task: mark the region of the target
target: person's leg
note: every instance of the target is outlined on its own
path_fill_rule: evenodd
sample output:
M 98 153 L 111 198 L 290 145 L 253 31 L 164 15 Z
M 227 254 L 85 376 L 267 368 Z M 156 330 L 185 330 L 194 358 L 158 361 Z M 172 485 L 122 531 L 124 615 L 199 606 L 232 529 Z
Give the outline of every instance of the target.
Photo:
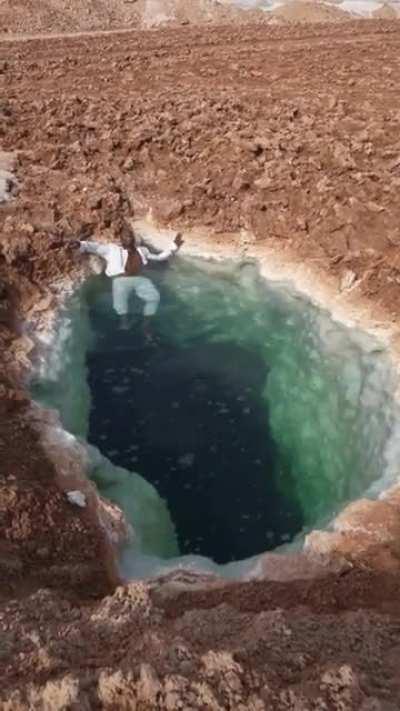
M 143 313 L 143 330 L 144 336 L 147 342 L 153 342 L 153 336 L 151 328 L 151 319 L 157 312 L 160 300 L 160 295 L 157 289 L 148 277 L 137 276 L 139 277 L 134 277 L 135 281 L 135 294 L 144 302 Z
M 144 303 L 143 313 L 144 317 L 150 317 L 156 315 L 160 301 L 160 295 L 157 289 L 153 283 L 149 278 L 141 276 L 134 277 L 131 277 L 134 283 L 133 287 L 136 294 Z
M 127 319 L 129 308 L 129 300 L 131 293 L 135 290 L 134 277 L 119 276 L 121 277 L 114 277 L 112 281 L 112 294 L 114 311 L 121 317 L 121 325 L 126 328 L 129 325 Z

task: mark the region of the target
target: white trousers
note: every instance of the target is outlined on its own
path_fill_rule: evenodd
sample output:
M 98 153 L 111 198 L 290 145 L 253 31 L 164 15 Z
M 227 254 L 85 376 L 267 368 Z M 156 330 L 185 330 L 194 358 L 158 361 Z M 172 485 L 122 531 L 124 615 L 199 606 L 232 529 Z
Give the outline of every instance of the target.
M 116 313 L 121 316 L 127 314 L 129 309 L 129 300 L 132 293 L 135 292 L 138 298 L 144 301 L 143 316 L 153 316 L 157 312 L 160 300 L 160 294 L 150 279 L 142 276 L 119 276 L 112 279 L 112 287 L 113 307 Z

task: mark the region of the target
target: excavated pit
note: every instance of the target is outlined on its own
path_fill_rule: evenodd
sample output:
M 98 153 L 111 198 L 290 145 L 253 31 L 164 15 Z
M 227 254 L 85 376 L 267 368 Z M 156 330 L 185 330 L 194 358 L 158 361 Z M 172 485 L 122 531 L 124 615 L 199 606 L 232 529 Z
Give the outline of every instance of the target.
M 35 398 L 59 410 L 66 430 L 89 443 L 90 474 L 103 495 L 121 506 L 135 533 L 120 557 L 123 574 L 129 577 L 155 575 L 179 567 L 216 572 L 233 578 L 251 570 L 256 556 L 270 550 L 301 546 L 305 531 L 328 524 L 345 503 L 364 495 L 374 496 L 394 478 L 398 411 L 392 396 L 396 380 L 387 354 L 372 336 L 342 326 L 284 285 L 271 285 L 262 278 L 254 263 L 216 263 L 186 259 L 146 271 L 162 296 L 157 314 L 145 326 L 142 301 L 132 296 L 128 323 L 112 309 L 112 283 L 104 276 L 93 277 L 73 297 L 61 317 L 53 346 L 32 388 Z

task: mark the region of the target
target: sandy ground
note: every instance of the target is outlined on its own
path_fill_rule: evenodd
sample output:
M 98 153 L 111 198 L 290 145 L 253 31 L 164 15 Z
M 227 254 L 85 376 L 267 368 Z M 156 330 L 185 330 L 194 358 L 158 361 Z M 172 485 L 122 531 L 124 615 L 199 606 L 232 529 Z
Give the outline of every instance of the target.
M 1 702 L 4 709 L 121 708 L 132 709 L 266 709 L 396 711 L 400 706 L 400 636 L 398 594 L 399 535 L 362 562 L 353 560 L 351 548 L 343 553 L 350 565 L 324 579 L 293 582 L 199 587 L 199 581 L 185 578 L 153 585 L 139 584 L 114 589 L 115 574 L 100 524 L 92 512 L 73 507 L 65 500 L 55 463 L 46 458 L 21 378 L 36 355 L 34 330 L 45 326 L 62 284 L 79 272 L 80 266 L 67 248 L 69 240 L 83 235 L 119 240 L 126 221 L 152 211 L 154 220 L 188 230 L 208 229 L 217 244 L 245 230 L 258 250 L 266 247 L 319 270 L 339 286 L 351 282 L 359 295 L 396 327 L 399 304 L 400 186 L 400 96 L 397 83 L 400 60 L 400 27 L 397 22 L 368 22 L 276 28 L 260 25 L 176 28 L 98 36 L 0 43 L 0 142 L 2 150 L 15 153 L 0 158 L 17 177 L 11 199 L 0 208 L 0 338 L 2 369 L 0 391 L 1 632 Z M 398 509 L 393 505 L 391 514 L 398 527 Z

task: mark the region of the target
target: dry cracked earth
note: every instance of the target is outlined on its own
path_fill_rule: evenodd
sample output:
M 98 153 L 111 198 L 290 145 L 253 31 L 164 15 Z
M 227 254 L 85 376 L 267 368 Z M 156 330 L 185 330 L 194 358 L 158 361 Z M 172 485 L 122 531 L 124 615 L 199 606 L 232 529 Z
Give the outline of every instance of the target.
M 367 22 L 274 28 L 258 24 L 177 27 L 165 30 L 0 41 L 0 160 L 11 199 L 0 207 L 0 650 L 0 709 L 90 709 L 280 711 L 398 711 L 400 707 L 400 540 L 396 538 L 371 562 L 348 559 L 349 566 L 315 579 L 299 579 L 284 583 L 266 581 L 208 585 L 190 578 L 119 585 L 101 526 L 92 511 L 70 506 L 60 487 L 55 464 L 44 452 L 37 429 L 42 417 L 31 409 L 25 379 L 37 355 L 35 332 L 46 325 L 48 312 L 56 305 L 61 286 L 79 274 L 80 267 L 67 244 L 81 235 L 118 240 L 131 219 L 152 210 L 156 221 L 185 229 L 205 225 L 218 243 L 247 228 L 258 243 L 272 245 L 340 280 L 351 271 L 360 294 L 396 321 L 400 302 L 400 90 L 400 23 Z

